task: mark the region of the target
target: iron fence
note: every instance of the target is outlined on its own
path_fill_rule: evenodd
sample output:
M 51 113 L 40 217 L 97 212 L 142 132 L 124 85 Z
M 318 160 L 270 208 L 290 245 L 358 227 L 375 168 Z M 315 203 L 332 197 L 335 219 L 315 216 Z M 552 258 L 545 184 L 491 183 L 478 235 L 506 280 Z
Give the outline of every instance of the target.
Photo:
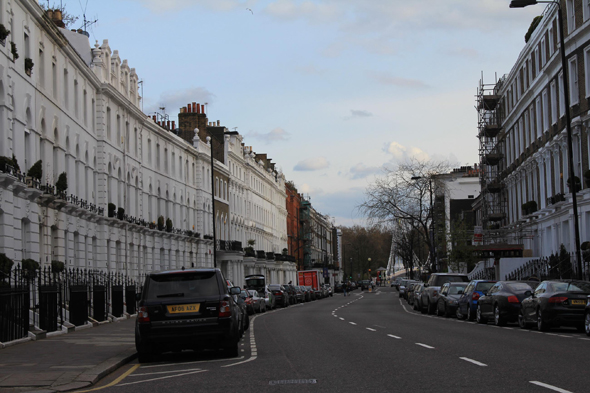
M 545 257 L 531 260 L 513 271 L 504 278 L 508 280 L 526 280 L 531 278 L 535 278 L 540 280 L 557 279 L 577 279 L 579 276 L 575 253 L 561 253 L 558 255 L 554 254 L 549 257 Z M 590 280 L 590 272 L 587 261 L 582 264 L 582 269 L 581 276 L 583 280 Z
M 38 329 L 48 332 L 61 330 L 67 323 L 78 326 L 88 323 L 91 319 L 98 322 L 106 321 L 110 317 L 122 317 L 125 309 L 130 314 L 136 314 L 136 293 L 142 289 L 136 281 L 120 273 L 112 273 L 89 269 L 74 268 L 57 271 L 48 266 L 37 270 L 27 270 L 17 264 L 8 274 L 0 272 L 0 343 L 27 337 L 29 331 Z

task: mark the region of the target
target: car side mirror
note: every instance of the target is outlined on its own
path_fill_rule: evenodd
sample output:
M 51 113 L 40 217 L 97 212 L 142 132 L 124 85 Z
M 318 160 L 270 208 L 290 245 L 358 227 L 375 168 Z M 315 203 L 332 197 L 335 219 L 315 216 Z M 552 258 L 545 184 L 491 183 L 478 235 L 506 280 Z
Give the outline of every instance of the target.
M 530 297 L 534 294 L 529 290 L 526 290 L 528 291 L 525 291 L 524 296 L 526 297 Z
M 230 294 L 233 295 L 238 295 L 242 292 L 241 291 L 240 287 L 234 287 L 230 288 Z

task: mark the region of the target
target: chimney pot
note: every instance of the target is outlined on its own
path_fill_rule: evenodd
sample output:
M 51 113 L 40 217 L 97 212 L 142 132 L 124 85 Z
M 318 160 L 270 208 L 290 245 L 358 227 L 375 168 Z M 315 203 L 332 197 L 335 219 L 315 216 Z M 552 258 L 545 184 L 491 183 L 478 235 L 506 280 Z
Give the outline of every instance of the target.
M 175 125 L 175 121 L 172 121 L 172 129 L 175 130 L 176 129 Z
M 170 129 L 170 121 L 167 121 L 167 128 Z
M 196 113 L 196 102 L 193 102 L 192 105 L 192 112 Z
M 191 113 L 191 106 L 190 102 L 187 106 L 188 110 L 188 113 Z
M 200 114 L 201 112 L 201 105 L 199 104 L 197 104 L 197 113 Z
M 217 120 L 217 126 L 220 126 L 220 120 Z

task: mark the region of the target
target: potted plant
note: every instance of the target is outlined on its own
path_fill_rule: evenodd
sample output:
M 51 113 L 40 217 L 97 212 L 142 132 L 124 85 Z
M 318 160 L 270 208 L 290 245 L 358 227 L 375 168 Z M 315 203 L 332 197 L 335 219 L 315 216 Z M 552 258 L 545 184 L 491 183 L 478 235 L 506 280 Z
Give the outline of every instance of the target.
M 51 263 L 51 268 L 53 273 L 58 273 L 62 272 L 65 268 L 65 263 L 58 260 L 52 260 Z
M 3 253 L 0 253 L 0 277 L 6 277 L 11 274 L 10 273 L 14 262 Z
M 67 174 L 63 171 L 59 176 L 55 186 L 58 193 L 62 193 L 66 191 L 68 188 Z
M 112 203 L 108 203 L 108 217 L 111 217 L 109 218 L 115 217 L 116 213 L 116 205 Z
M 25 278 L 30 279 L 35 278 L 36 276 L 36 272 L 39 268 L 39 263 L 36 261 L 32 259 L 24 259 L 21 263 L 22 271 Z
M 167 232 L 171 232 L 173 228 L 173 224 L 171 219 L 169 218 L 167 219 L 166 220 L 166 230 Z
M 12 40 L 11 42 L 11 52 L 13 56 L 13 62 L 19 58 L 19 57 L 16 45 Z
M 33 164 L 27 173 L 27 177 L 28 176 L 34 179 L 39 180 L 42 178 L 42 172 L 43 174 L 42 167 L 42 160 L 38 160 L 35 164 Z
M 7 30 L 5 26 L 4 25 L 0 23 L 0 41 L 4 47 L 5 43 L 5 40 L 10 33 L 10 30 Z
M 581 182 L 579 177 L 575 176 L 572 178 L 574 179 L 575 191 L 577 192 L 581 190 Z M 568 178 L 567 183 L 568 188 L 571 190 L 572 186 L 571 178 Z
M 29 76 L 31 76 L 32 70 L 34 66 L 34 64 L 31 58 L 25 58 L 24 63 L 25 69 L 25 73 Z
M 121 207 L 120 206 L 117 210 L 117 217 L 119 220 L 123 220 L 124 218 L 125 213 L 125 209 Z
M 158 230 L 162 231 L 164 229 L 165 225 L 165 221 L 163 216 L 159 216 L 158 218 L 157 227 L 158 225 Z

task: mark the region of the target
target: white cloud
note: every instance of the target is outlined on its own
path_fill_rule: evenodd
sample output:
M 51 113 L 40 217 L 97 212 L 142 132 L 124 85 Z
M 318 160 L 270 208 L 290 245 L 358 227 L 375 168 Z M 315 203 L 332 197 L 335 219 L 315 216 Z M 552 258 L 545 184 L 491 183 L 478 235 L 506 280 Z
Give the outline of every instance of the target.
M 351 113 L 352 117 L 369 117 L 373 116 L 373 114 L 365 110 L 351 110 Z
M 385 151 L 393 156 L 393 160 L 397 162 L 404 162 L 411 158 L 415 158 L 421 161 L 426 161 L 430 159 L 430 156 L 425 152 L 419 148 L 415 147 L 406 147 L 396 142 L 392 142 L 384 148 Z
M 366 177 L 383 173 L 382 167 L 368 167 L 360 162 L 350 169 L 350 178 L 354 180 L 366 178 Z
M 315 171 L 328 168 L 329 167 L 329 163 L 325 157 L 315 157 L 317 158 L 312 158 L 301 161 L 294 166 L 293 170 L 298 171 Z
M 301 19 L 305 19 L 313 23 L 323 23 L 331 21 L 335 21 L 342 17 L 344 10 L 338 3 L 330 4 L 330 1 L 320 2 L 283 0 L 279 0 L 270 3 L 265 10 L 265 12 L 277 18 L 290 20 Z
M 252 132 L 245 135 L 245 137 L 250 138 L 261 140 L 268 144 L 274 142 L 285 141 L 290 139 L 290 134 L 281 128 L 276 128 L 267 133 Z
M 156 112 L 163 112 L 159 109 L 162 107 L 166 107 L 166 113 L 172 116 L 176 116 L 179 112 L 179 108 L 186 106 L 189 103 L 196 102 L 202 104 L 206 103 L 210 104 L 214 101 L 215 95 L 205 88 L 201 87 L 194 88 L 189 88 L 184 90 L 170 91 L 163 92 L 155 103 L 153 100 L 147 101 L 146 99 L 145 113 L 150 114 Z
M 173 12 L 195 7 L 196 5 L 216 11 L 228 11 L 242 8 L 246 11 L 246 7 L 251 8 L 256 1 L 224 0 L 200 0 L 196 2 L 193 0 L 168 0 L 164 1 L 158 0 L 134 0 L 153 11 L 158 13 L 165 12 Z

